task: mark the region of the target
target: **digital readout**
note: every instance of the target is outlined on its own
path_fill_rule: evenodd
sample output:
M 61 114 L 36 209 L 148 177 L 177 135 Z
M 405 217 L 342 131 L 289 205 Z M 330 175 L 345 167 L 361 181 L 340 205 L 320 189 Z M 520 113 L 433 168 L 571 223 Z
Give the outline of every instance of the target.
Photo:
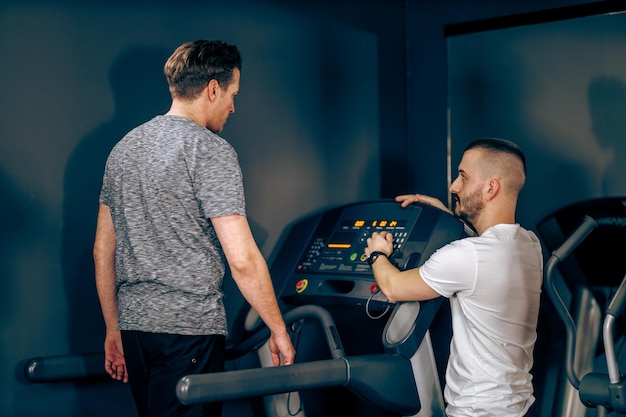
M 406 226 L 406 220 L 397 220 L 381 219 L 369 220 L 359 219 L 354 221 L 346 220 L 341 222 L 341 227 L 345 229 L 346 228 L 360 228 L 364 227 L 395 228 L 401 228 Z

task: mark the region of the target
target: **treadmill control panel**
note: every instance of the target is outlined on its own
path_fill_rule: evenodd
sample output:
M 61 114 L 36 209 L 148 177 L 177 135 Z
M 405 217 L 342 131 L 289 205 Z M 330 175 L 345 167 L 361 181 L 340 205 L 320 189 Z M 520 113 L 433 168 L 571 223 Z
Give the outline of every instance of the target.
M 292 306 L 306 304 L 359 306 L 369 304 L 368 308 L 382 310 L 388 308 L 386 297 L 379 292 L 364 252 L 368 239 L 373 232 L 387 231 L 394 235 L 394 252 L 389 259 L 401 270 L 418 267 L 439 247 L 464 236 L 463 224 L 448 213 L 428 205 L 416 204 L 403 208 L 395 201 L 383 200 L 348 205 L 329 210 L 293 225 L 271 267 L 272 278 L 283 280 L 276 285 L 280 301 Z
M 329 236 L 315 236 L 296 268 L 300 272 L 347 273 L 370 274 L 371 270 L 366 261 L 367 259 L 364 250 L 367 245 L 367 239 L 375 232 L 388 231 L 394 236 L 394 252 L 401 252 L 415 224 L 417 217 L 414 210 L 408 210 L 399 218 L 382 218 L 372 217 L 377 213 L 371 213 L 369 218 L 351 216 L 361 214 L 356 210 L 347 209 L 341 216 Z M 408 217 L 409 211 L 413 216 Z

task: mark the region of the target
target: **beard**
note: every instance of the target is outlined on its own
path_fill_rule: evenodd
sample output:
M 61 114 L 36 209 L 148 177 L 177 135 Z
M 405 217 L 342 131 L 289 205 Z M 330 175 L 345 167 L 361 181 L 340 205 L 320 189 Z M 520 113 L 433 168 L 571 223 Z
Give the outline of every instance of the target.
M 481 198 L 481 190 L 477 189 L 461 199 L 459 195 L 454 195 L 455 206 L 454 211 L 455 216 L 457 217 L 474 228 L 474 222 L 480 212 L 482 211 L 484 204 Z

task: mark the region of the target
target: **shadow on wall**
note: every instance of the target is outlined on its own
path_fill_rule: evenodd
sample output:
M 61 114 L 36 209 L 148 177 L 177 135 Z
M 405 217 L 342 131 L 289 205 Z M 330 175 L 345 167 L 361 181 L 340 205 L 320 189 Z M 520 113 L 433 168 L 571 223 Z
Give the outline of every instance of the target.
M 17 247 L 28 241 L 34 230 L 38 230 L 36 225 L 41 216 L 36 211 L 37 204 L 34 204 L 12 180 L 4 170 L 0 169 L 0 251 L 4 259 L 0 264 L 0 275 L 3 279 L 3 285 L 0 298 L 0 329 L 6 329 L 8 323 L 15 319 L 15 311 L 19 302 L 13 295 L 17 292 L 15 288 L 15 278 L 18 274 L 20 249 Z M 11 349 L 10 343 L 1 343 L 0 348 L 0 357 L 8 357 L 4 352 Z M 27 205 L 23 203 L 28 201 L 32 203 Z
M 603 77 L 593 80 L 590 84 L 588 90 L 589 105 L 592 122 L 592 130 L 600 146 L 610 152 L 611 157 L 604 174 L 602 186 L 602 194 L 606 196 L 626 195 L 626 166 L 622 159 L 626 154 L 626 85 L 620 80 L 608 77 Z
M 465 146 L 473 140 L 482 137 L 496 136 L 511 140 L 519 144 L 526 155 L 528 170 L 526 184 L 520 196 L 516 213 L 517 221 L 525 227 L 535 230 L 537 221 L 564 204 L 565 200 L 577 195 L 590 195 L 593 191 L 593 182 L 581 167 L 580 162 L 571 158 L 571 153 L 562 153 L 560 149 L 577 143 L 576 138 L 566 137 L 559 129 L 549 129 L 553 124 L 558 126 L 560 113 L 546 115 L 551 123 L 538 118 L 533 112 L 536 104 L 550 93 L 544 90 L 524 63 L 524 59 L 512 48 L 507 47 L 507 37 L 496 38 L 490 33 L 482 33 L 469 37 L 453 38 L 450 44 L 452 48 L 450 93 L 452 150 L 451 169 L 453 180 Z
M 163 71 L 163 67 L 171 51 L 159 47 L 141 46 L 127 49 L 121 53 L 110 68 L 109 79 L 115 106 L 113 118 L 80 140 L 69 159 L 64 176 L 63 220 L 61 257 L 68 312 L 67 336 L 70 353 L 102 352 L 105 330 L 95 285 L 92 251 L 95 234 L 100 188 L 106 160 L 111 149 L 129 130 L 159 114 L 166 113 L 170 104 L 170 96 Z M 86 389 L 79 397 L 82 403 L 92 405 L 102 400 L 102 395 L 96 395 L 97 391 Z
M 16 234 L 20 234 L 29 233 L 27 217 L 33 212 L 18 202 L 29 201 L 29 199 L 21 195 L 19 188 L 11 181 L 9 177 L 4 171 L 0 171 L 0 196 L 2 196 L 0 207 L 0 249 L 3 254 L 7 255 L 11 253 L 12 243 Z M 2 294 L 7 295 L 14 292 L 4 286 L 13 282 L 10 278 L 12 274 L 8 263 L 2 262 L 0 265 L 0 276 L 5 277 Z M 0 299 L 0 318 L 5 319 L 10 318 L 9 308 L 13 304 L 7 299 Z

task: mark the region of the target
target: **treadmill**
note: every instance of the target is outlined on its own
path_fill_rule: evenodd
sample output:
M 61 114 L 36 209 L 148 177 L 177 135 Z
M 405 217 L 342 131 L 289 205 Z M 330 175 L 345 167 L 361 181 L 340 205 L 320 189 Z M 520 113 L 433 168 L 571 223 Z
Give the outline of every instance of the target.
M 233 286 L 232 279 L 225 279 L 226 306 L 230 333 L 227 340 L 226 372 L 185 376 L 179 381 L 176 394 L 181 402 L 188 404 L 216 401 L 224 401 L 223 417 L 335 417 L 445 416 L 442 391 L 451 335 L 451 322 L 447 300 L 441 297 L 423 302 L 390 303 L 377 287 L 364 253 L 367 238 L 375 231 L 387 231 L 393 234 L 395 245 L 391 260 L 401 269 L 417 268 L 436 250 L 447 243 L 471 234 L 458 219 L 440 209 L 418 203 L 403 208 L 395 201 L 382 200 L 344 205 L 319 212 L 297 221 L 287 228 L 277 246 L 276 255 L 269 264 L 278 300 L 297 352 L 295 365 L 274 367 L 267 346 L 269 331 Z M 102 368 L 103 352 L 32 358 L 20 366 L 27 383 L 50 383 L 68 381 L 110 380 Z
M 395 201 L 382 200 L 345 205 L 321 212 L 294 223 L 284 235 L 270 269 L 280 306 L 291 332 L 297 353 L 295 365 L 273 367 L 266 344 L 269 333 L 252 310 L 240 304 L 239 313 L 232 318 L 228 352 L 231 360 L 255 352 L 261 366 L 231 369 L 223 373 L 186 376 L 179 381 L 177 391 L 178 399 L 185 404 L 225 400 L 224 417 L 229 417 L 227 404 L 256 398 L 264 403 L 260 414 L 268 417 L 289 416 L 359 417 L 392 416 L 445 416 L 441 385 L 450 348 L 451 326 L 447 301 L 443 297 L 423 302 L 390 303 L 378 288 L 364 254 L 367 238 L 375 231 L 387 231 L 394 235 L 394 252 L 390 258 L 401 270 L 418 267 L 438 248 L 467 234 L 462 222 L 442 210 L 419 203 L 403 208 Z

